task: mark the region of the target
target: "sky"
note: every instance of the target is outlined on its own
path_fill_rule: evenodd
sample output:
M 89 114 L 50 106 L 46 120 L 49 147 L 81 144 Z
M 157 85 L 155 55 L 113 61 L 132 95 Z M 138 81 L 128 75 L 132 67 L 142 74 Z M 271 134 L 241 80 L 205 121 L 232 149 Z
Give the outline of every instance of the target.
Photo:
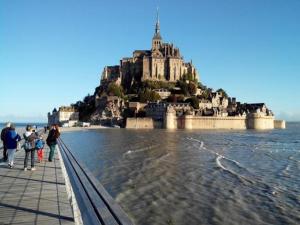
M 231 97 L 236 97 L 238 101 L 251 103 L 264 102 L 275 114 L 277 118 L 292 121 L 300 121 L 300 91 L 298 87 L 300 82 L 300 0 L 188 0 L 184 1 L 148 0 L 112 1 L 92 0 L 86 1 L 74 0 L 70 1 L 64 0 L 0 0 L 0 122 L 10 121 L 17 122 L 46 122 L 48 112 L 62 105 L 68 105 L 82 99 L 88 94 L 93 94 L 95 89 L 99 84 L 102 71 L 105 65 L 117 65 L 122 57 L 130 57 L 135 49 L 150 49 L 156 20 L 156 8 L 159 7 L 161 34 L 164 42 L 171 42 L 180 49 L 181 53 L 186 61 L 192 60 L 200 75 L 201 82 L 215 90 L 222 87 Z

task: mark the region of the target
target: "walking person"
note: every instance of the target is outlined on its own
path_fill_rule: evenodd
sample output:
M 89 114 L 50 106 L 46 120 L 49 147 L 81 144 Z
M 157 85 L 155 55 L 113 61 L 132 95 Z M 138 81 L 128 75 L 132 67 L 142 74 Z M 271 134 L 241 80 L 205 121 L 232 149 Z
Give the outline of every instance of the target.
M 6 162 L 8 158 L 7 151 L 7 145 L 5 141 L 7 132 L 9 131 L 11 123 L 8 122 L 6 125 L 6 127 L 2 129 L 1 134 L 1 140 L 3 143 L 3 161 Z
M 8 159 L 8 166 L 9 168 L 13 168 L 14 162 L 14 157 L 18 144 L 18 143 L 21 139 L 20 135 L 15 131 L 15 126 L 12 124 L 11 124 L 9 129 L 6 134 L 5 139 L 7 149 Z
M 36 147 L 38 158 L 39 163 L 41 163 L 43 159 L 43 150 L 45 143 L 43 140 L 43 136 L 41 135 L 40 135 L 38 140 L 36 140 Z
M 24 144 L 25 152 L 24 167 L 24 171 L 27 171 L 28 169 L 28 163 L 29 155 L 31 155 L 31 170 L 34 171 L 36 170 L 34 163 L 35 151 L 35 142 L 38 137 L 30 125 L 27 125 L 26 130 L 26 131 L 24 134 L 25 143 Z
M 53 124 L 49 132 L 48 136 L 46 140 L 46 142 L 50 149 L 48 160 L 50 162 L 52 162 L 54 155 L 57 143 L 57 139 L 60 135 L 59 129 L 58 125 L 55 124 L 54 126 Z

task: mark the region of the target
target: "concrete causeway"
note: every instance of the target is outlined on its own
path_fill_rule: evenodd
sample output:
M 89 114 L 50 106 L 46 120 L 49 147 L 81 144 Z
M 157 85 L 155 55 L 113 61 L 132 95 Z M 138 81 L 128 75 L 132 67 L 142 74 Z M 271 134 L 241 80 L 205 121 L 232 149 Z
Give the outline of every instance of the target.
M 65 182 L 57 152 L 56 153 L 53 162 L 48 162 L 47 159 L 49 150 L 48 146 L 45 146 L 44 153 L 44 162 L 40 163 L 37 163 L 37 154 L 36 157 L 36 171 L 23 171 L 23 165 L 25 152 L 23 148 L 15 154 L 15 168 L 9 169 L 6 162 L 0 161 L 0 225 L 5 224 L 18 224 L 27 225 L 37 224 L 48 225 L 52 224 L 69 225 L 74 225 L 74 220 L 71 206 L 68 199 Z M 2 149 L 0 152 L 2 159 Z M 28 164 L 30 167 L 30 158 Z

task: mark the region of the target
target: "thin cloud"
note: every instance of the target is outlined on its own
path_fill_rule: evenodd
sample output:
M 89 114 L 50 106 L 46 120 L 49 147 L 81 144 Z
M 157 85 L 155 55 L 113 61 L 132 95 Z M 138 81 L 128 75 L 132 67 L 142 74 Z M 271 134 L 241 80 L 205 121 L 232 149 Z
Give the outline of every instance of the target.
M 280 112 L 277 117 L 279 119 L 283 119 L 287 121 L 300 121 L 300 111 L 298 112 L 293 113 L 289 112 Z

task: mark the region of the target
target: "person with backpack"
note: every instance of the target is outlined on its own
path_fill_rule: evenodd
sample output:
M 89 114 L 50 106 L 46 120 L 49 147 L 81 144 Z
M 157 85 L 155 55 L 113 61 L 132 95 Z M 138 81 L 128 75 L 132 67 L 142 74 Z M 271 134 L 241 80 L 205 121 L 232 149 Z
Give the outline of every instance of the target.
M 54 124 L 53 126 L 52 124 L 51 130 L 49 132 L 48 136 L 46 140 L 46 142 L 50 149 L 48 160 L 50 162 L 52 162 L 54 155 L 57 143 L 57 138 L 59 138 L 60 134 L 58 125 Z
M 17 133 L 15 130 L 15 126 L 12 124 L 11 123 L 9 130 L 6 132 L 5 141 L 7 149 L 8 159 L 8 166 L 9 168 L 13 168 L 14 162 L 14 157 L 18 144 L 18 143 L 21 139 L 21 137 Z
M 43 152 L 44 144 L 45 144 L 43 140 L 43 136 L 41 135 L 40 134 L 39 139 L 36 140 L 36 144 L 35 142 L 37 152 L 38 158 L 39 163 L 41 163 L 43 159 Z
M 7 145 L 5 139 L 6 139 L 6 135 L 10 128 L 11 124 L 11 123 L 8 122 L 6 125 L 6 127 L 2 129 L 1 134 L 1 140 L 3 143 L 3 161 L 6 162 L 8 158 L 7 149 Z
M 23 136 L 24 136 L 25 141 L 24 146 L 25 152 L 24 167 L 24 171 L 27 171 L 28 169 L 27 167 L 28 163 L 29 155 L 31 155 L 31 170 L 33 171 L 37 170 L 36 169 L 34 165 L 35 147 L 35 142 L 38 137 L 30 125 L 27 125 L 26 130 L 26 131 Z

